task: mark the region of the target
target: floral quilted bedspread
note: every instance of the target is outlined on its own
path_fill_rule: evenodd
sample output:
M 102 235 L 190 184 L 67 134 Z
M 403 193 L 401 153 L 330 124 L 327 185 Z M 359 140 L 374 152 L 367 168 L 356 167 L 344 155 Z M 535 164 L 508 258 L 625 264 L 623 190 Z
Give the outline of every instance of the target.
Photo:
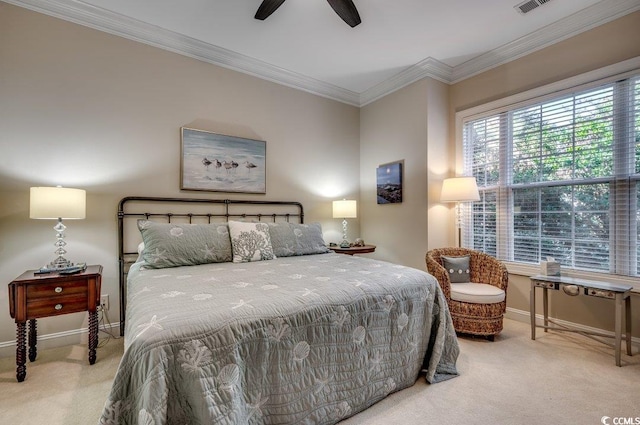
M 424 271 L 371 259 L 330 253 L 246 263 L 222 263 L 162 269 L 145 269 L 142 263 L 135 264 L 129 272 L 125 351 L 100 420 L 100 424 L 331 424 L 358 413 L 391 393 L 413 385 L 422 372 L 428 382 L 433 383 L 456 376 L 456 361 L 459 349 L 444 297 L 435 279 Z

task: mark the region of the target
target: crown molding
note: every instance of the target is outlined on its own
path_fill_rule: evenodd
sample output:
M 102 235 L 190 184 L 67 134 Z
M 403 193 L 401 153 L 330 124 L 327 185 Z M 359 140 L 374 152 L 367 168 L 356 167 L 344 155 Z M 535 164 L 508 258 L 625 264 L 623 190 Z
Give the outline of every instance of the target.
M 108 33 L 169 51 L 266 80 L 355 106 L 359 106 L 359 94 L 355 92 L 287 70 L 247 56 L 186 36 L 76 0 L 2 0 L 4 2 Z
M 453 68 L 433 58 L 429 57 L 420 62 L 400 72 L 360 94 L 360 106 L 364 106 L 425 77 L 430 77 L 446 83 L 450 83 Z
M 575 14 L 547 26 L 535 32 L 485 53 L 454 67 L 429 57 L 407 68 L 384 81 L 359 94 L 355 92 L 236 53 L 226 49 L 75 0 L 0 0 L 11 4 L 125 38 L 263 79 L 347 104 L 360 107 L 370 103 L 425 77 L 429 77 L 449 84 L 453 84 L 511 61 L 640 9 L 639 0 L 603 0 Z
M 574 14 L 553 23 L 539 30 L 485 53 L 454 67 L 450 83 L 456 83 L 544 48 L 621 17 L 627 14 L 640 10 L 640 2 L 636 0 L 603 0 Z
M 449 84 L 456 83 L 564 40 L 633 12 L 640 10 L 640 2 L 636 0 L 603 0 L 570 16 L 555 22 L 539 30 L 485 53 L 454 67 L 449 66 L 433 58 L 428 58 L 404 70 L 385 81 L 367 90 L 360 94 L 360 106 L 366 105 L 414 82 L 426 77 L 430 77 Z

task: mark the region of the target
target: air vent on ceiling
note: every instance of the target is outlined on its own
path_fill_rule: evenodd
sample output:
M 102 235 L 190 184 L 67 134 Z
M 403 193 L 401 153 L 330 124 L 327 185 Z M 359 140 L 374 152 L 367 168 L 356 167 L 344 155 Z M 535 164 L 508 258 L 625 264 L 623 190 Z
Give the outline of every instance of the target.
M 527 0 L 513 7 L 520 13 L 525 14 L 535 9 L 544 4 L 552 0 Z

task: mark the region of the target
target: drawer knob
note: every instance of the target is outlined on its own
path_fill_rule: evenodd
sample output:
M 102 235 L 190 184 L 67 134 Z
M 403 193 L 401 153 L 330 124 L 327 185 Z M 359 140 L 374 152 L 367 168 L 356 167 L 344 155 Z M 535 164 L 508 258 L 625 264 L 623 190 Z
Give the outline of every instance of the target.
M 57 293 L 61 293 L 63 290 L 63 288 L 61 287 L 57 287 L 53 290 Z
M 60 310 L 63 308 L 62 304 L 56 304 L 54 308 L 59 311 Z

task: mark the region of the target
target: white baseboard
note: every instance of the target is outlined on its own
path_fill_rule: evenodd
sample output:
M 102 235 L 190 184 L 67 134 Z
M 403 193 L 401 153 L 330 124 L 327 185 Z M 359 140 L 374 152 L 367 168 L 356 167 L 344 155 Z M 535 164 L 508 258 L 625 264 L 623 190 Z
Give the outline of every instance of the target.
M 37 349 L 39 350 L 77 344 L 88 344 L 88 328 L 82 328 L 43 335 L 38 335 Z M 0 358 L 7 357 L 11 357 L 16 355 L 16 340 L 0 342 Z M 105 330 L 111 333 L 117 333 L 119 336 L 119 322 L 108 325 L 100 325 L 99 330 Z M 98 336 L 101 337 L 101 331 Z
M 614 331 L 609 331 L 567 321 L 551 318 L 560 325 L 569 327 L 586 332 L 597 332 L 607 334 L 612 338 L 616 337 Z M 530 313 L 527 311 L 507 307 L 505 315 L 506 318 L 520 322 L 530 324 Z M 543 325 L 544 321 L 544 318 L 542 314 L 536 314 L 536 324 Z M 640 338 L 632 337 L 631 341 L 634 346 L 640 346 Z

